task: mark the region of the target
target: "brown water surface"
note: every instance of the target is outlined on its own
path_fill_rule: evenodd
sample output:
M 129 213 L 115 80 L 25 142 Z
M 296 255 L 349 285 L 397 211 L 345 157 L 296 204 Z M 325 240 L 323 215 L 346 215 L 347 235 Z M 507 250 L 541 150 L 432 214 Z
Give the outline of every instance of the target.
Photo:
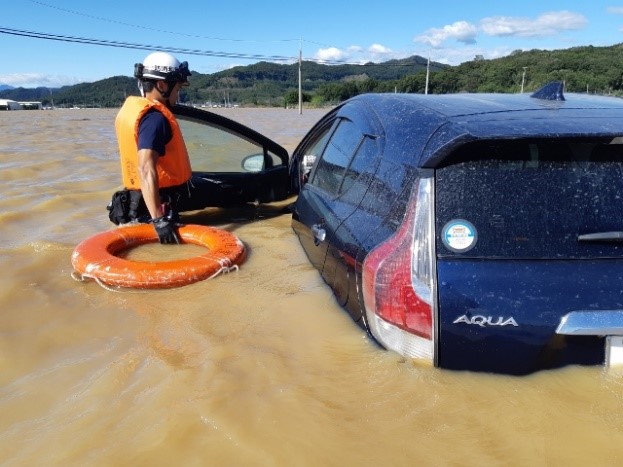
M 567 465 L 617 465 L 623 456 L 623 377 L 619 372 L 573 367 L 520 378 L 444 371 L 420 366 L 376 347 L 338 306 L 316 271 L 310 267 L 282 209 L 286 203 L 227 211 L 211 209 L 193 219 L 232 231 L 248 246 L 249 257 L 238 271 L 174 290 L 110 292 L 92 282 L 72 281 L 70 255 L 79 241 L 111 227 L 104 208 L 121 179 L 113 127 L 115 109 L 0 112 L 0 434 L 0 464 L 14 466 L 55 465 L 246 465 L 260 466 Z M 272 109 L 221 109 L 220 113 L 251 126 L 290 149 L 325 111 Z

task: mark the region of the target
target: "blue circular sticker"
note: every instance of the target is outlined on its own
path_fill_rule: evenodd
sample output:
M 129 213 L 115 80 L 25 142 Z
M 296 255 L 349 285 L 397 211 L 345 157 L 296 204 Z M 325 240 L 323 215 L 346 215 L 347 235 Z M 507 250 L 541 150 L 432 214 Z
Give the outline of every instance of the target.
M 473 224 L 463 219 L 456 219 L 447 223 L 442 230 L 442 242 L 448 249 L 454 252 L 460 253 L 468 251 L 475 246 L 477 239 L 477 231 Z

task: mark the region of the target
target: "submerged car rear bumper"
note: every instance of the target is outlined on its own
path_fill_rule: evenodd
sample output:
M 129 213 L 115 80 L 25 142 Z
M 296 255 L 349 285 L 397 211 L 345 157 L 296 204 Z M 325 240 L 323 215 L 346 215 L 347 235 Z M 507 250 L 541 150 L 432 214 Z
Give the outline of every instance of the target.
M 563 316 L 556 330 L 556 334 L 567 335 L 577 335 L 610 336 L 623 336 L 623 310 L 584 310 L 580 311 L 573 311 Z
M 579 311 L 573 311 L 565 315 L 562 319 L 556 330 L 556 334 L 571 336 L 594 336 L 605 337 L 605 366 L 623 366 L 623 310 L 581 310 Z
M 476 259 L 443 259 L 438 260 L 439 294 L 439 365 L 446 368 L 521 374 L 568 365 L 582 365 L 603 364 L 607 357 L 606 336 L 619 334 L 617 330 L 623 331 L 623 310 L 619 311 L 619 304 L 623 303 L 623 291 L 619 284 L 609 279 L 620 269 L 620 261 L 564 260 L 511 261 Z M 606 313 L 590 310 L 590 304 L 600 303 Z M 566 323 L 561 330 L 560 325 Z

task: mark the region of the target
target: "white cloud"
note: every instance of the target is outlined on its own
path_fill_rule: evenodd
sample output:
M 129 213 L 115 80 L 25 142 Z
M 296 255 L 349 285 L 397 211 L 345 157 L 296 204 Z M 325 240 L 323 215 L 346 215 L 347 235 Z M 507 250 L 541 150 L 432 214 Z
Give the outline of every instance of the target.
M 441 28 L 432 28 L 420 35 L 414 38 L 414 42 L 419 42 L 427 44 L 434 48 L 440 47 L 447 40 L 451 39 L 468 44 L 474 44 L 477 33 L 477 27 L 474 25 L 465 21 L 458 21 L 452 24 L 444 26 Z
M 554 35 L 563 31 L 583 29 L 589 21 L 583 15 L 567 11 L 558 11 L 545 13 L 534 19 L 519 17 L 489 17 L 481 20 L 480 28 L 485 34 L 493 36 L 540 37 Z
M 608 13 L 620 15 L 623 14 L 623 7 L 608 7 L 607 10 Z
M 335 47 L 328 47 L 330 48 L 319 49 L 315 54 L 314 58 L 320 61 L 339 61 L 344 60 L 347 56 L 346 52 Z
M 56 88 L 69 85 L 74 85 L 85 81 L 87 80 L 61 75 L 54 75 L 35 73 L 14 73 L 12 74 L 0 74 L 0 84 L 4 84 L 16 87 L 32 88 L 43 87 Z
M 475 44 L 479 33 L 497 37 L 507 37 L 511 36 L 532 38 L 556 35 L 560 32 L 583 29 L 589 22 L 584 15 L 564 10 L 562 11 L 554 11 L 545 13 L 535 18 L 498 16 L 483 18 L 477 26 L 466 21 L 458 21 L 440 28 L 432 28 L 417 36 L 413 40 L 427 45 L 433 48 L 442 48 L 447 41 L 454 40 L 469 45 Z M 623 13 L 623 7 L 619 8 L 611 8 L 610 11 Z
M 387 55 L 392 53 L 392 50 L 380 44 L 373 44 L 368 48 L 368 52 L 369 52 L 376 55 Z
M 367 48 L 355 45 L 352 45 L 344 49 L 340 49 L 335 47 L 321 48 L 314 54 L 313 58 L 321 62 L 338 62 L 363 63 L 386 60 L 395 58 L 396 54 L 389 48 L 378 43 L 374 43 Z
M 352 46 L 342 49 L 334 47 L 319 49 L 314 56 L 316 60 L 328 62 L 338 62 L 359 63 L 376 62 L 403 58 L 414 55 L 425 57 L 430 56 L 431 60 L 451 65 L 456 65 L 472 60 L 477 56 L 492 59 L 503 57 L 523 47 L 506 43 L 491 47 L 478 47 L 476 41 L 478 36 L 532 38 L 554 36 L 569 31 L 577 30 L 587 27 L 588 21 L 584 15 L 567 10 L 546 12 L 534 18 L 520 17 L 486 17 L 476 24 L 462 20 L 437 28 L 432 28 L 414 37 L 413 42 L 422 44 L 414 50 L 398 52 L 378 43 L 374 43 L 365 49 L 359 46 Z M 449 46 L 448 41 L 461 42 L 461 46 Z M 623 7 L 610 10 L 623 13 Z
M 347 47 L 346 51 L 348 55 L 349 54 L 356 54 L 360 53 L 364 51 L 364 48 L 360 46 L 354 45 Z

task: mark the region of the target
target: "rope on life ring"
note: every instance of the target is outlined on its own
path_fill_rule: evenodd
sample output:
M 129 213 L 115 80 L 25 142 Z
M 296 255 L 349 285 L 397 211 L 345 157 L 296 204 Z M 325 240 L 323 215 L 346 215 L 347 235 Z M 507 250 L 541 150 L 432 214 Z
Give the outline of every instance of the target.
M 183 243 L 189 243 L 205 247 L 209 250 L 204 254 L 186 259 L 158 262 L 132 261 L 120 258 L 116 254 L 142 244 L 158 242 L 158 238 L 153 226 L 148 224 L 136 224 L 99 233 L 83 241 L 74 249 L 71 259 L 75 272 L 71 275 L 77 280 L 93 279 L 104 287 L 111 286 L 149 289 L 178 287 L 214 277 L 219 274 L 236 270 L 246 257 L 246 251 L 242 242 L 232 233 L 212 227 L 196 225 L 185 225 L 178 228 Z

